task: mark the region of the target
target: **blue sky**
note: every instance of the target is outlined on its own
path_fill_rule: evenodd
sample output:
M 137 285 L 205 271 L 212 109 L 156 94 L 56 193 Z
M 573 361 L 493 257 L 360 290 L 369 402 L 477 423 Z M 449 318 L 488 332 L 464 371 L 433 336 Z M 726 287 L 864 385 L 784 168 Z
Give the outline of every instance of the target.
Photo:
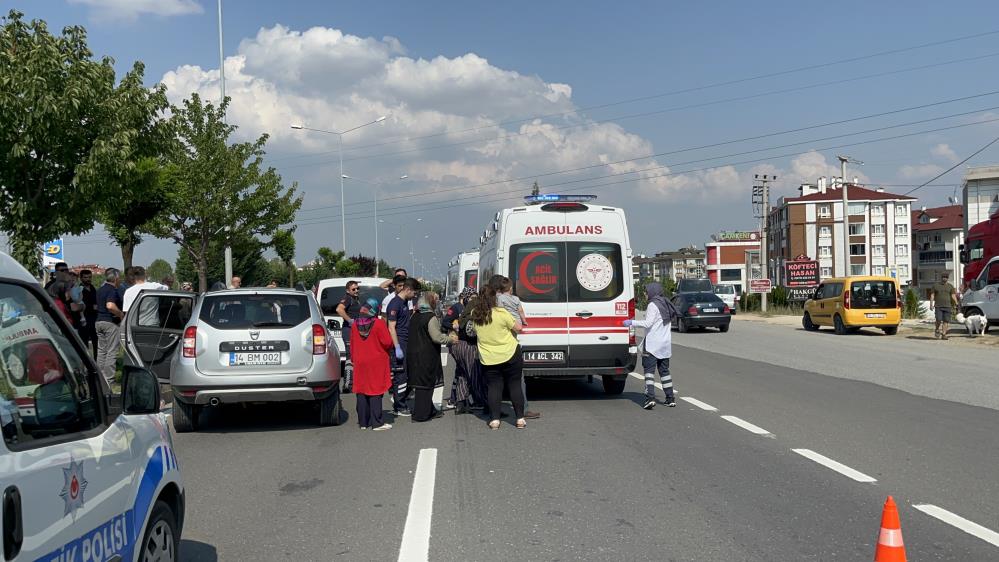
M 716 143 L 999 90 L 998 56 L 963 62 L 948 62 L 999 53 L 999 34 L 742 83 L 579 112 L 564 116 L 465 133 L 455 131 L 544 114 L 558 113 L 998 30 L 999 6 L 992 2 L 615 2 L 349 2 L 228 0 L 224 6 L 227 88 L 233 99 L 232 117 L 246 136 L 270 132 L 271 164 L 307 194 L 299 228 L 298 261 L 310 259 L 320 245 L 341 246 L 337 155 L 302 156 L 335 149 L 335 137 L 289 130 L 293 120 L 318 128 L 349 127 L 388 113 L 388 121 L 345 136 L 347 174 L 381 183 L 383 220 L 406 225 L 404 238 L 415 240 L 417 258 L 431 266 L 473 243 L 496 209 L 513 204 L 520 192 L 495 196 L 501 190 L 526 189 L 532 180 L 494 182 Z M 790 195 L 799 182 L 836 172 L 835 154 L 844 152 L 866 162 L 850 174 L 900 193 L 927 180 L 999 135 L 999 123 L 982 124 L 890 141 L 784 157 L 778 155 L 996 118 L 999 104 L 999 94 L 874 119 L 541 178 L 541 186 L 668 165 L 671 176 L 656 178 L 665 168 L 614 179 L 645 178 L 593 189 L 602 201 L 628 210 L 635 252 L 649 253 L 705 241 L 713 231 L 753 227 L 749 188 L 752 172 L 773 171 L 782 178 L 775 190 Z M 53 29 L 78 22 L 88 28 L 94 53 L 113 56 L 123 72 L 136 59 L 146 63 L 148 83 L 166 82 L 176 103 L 194 90 L 216 100 L 218 60 L 216 6 L 213 0 L 39 0 L 4 4 L 48 21 Z M 351 252 L 374 252 L 371 185 L 347 182 L 348 240 Z M 114 263 L 121 259 L 99 230 L 66 243 L 70 262 Z M 394 241 L 403 228 L 382 224 L 380 254 L 394 262 L 408 261 L 408 245 Z M 151 241 L 138 247 L 137 262 L 177 255 L 171 242 Z M 944 203 L 954 187 L 927 187 L 917 193 L 928 206 Z M 966 112 L 970 115 L 862 135 L 858 131 Z M 994 146 L 967 164 L 996 163 L 999 152 Z M 735 157 L 731 154 L 794 143 L 798 146 Z M 962 166 L 936 183 L 958 184 Z M 861 77 L 934 64 L 939 66 L 878 77 Z M 456 207 L 459 197 L 492 195 Z M 565 185 L 563 189 L 613 181 L 606 179 Z M 807 86 L 853 78 L 850 82 L 820 87 Z M 797 87 L 800 91 L 759 95 Z M 625 120 L 621 116 L 659 112 Z

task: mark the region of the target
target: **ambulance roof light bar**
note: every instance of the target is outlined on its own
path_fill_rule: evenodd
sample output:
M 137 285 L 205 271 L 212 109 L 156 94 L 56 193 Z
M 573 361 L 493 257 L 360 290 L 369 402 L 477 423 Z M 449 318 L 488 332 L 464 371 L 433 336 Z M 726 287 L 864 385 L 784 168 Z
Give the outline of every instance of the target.
M 569 195 L 547 194 L 524 196 L 525 203 L 529 205 L 534 205 L 548 203 L 570 202 L 571 203 L 584 203 L 592 201 L 596 199 L 597 195 Z

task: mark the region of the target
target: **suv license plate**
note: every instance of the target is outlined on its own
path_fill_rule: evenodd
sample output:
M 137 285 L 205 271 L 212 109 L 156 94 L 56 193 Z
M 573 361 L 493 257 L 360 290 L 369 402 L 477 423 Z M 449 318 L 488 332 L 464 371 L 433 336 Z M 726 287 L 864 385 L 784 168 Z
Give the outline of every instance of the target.
M 882 313 L 867 313 L 865 314 L 866 318 L 878 319 L 882 319 L 886 318 L 886 314 Z
M 229 366 L 250 366 L 273 365 L 281 365 L 281 352 L 253 353 L 237 353 L 233 352 L 229 354 Z
M 531 363 L 546 363 L 563 362 L 565 361 L 564 352 L 560 351 L 550 351 L 548 352 L 524 352 L 524 361 Z

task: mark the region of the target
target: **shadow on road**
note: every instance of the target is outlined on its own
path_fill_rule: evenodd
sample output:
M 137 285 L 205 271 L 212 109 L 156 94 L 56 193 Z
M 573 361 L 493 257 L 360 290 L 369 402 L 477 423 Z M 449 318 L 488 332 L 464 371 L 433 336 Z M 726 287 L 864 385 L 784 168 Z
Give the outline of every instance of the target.
M 201 542 L 188 540 L 181 540 L 179 555 L 179 559 L 188 562 L 216 562 L 218 558 L 216 547 Z
M 293 431 L 319 428 L 318 421 L 318 404 L 290 402 L 273 404 L 237 404 L 206 408 L 202 411 L 198 431 L 202 433 L 241 433 L 287 431 Z M 340 425 L 346 424 L 350 417 L 346 403 L 340 416 Z

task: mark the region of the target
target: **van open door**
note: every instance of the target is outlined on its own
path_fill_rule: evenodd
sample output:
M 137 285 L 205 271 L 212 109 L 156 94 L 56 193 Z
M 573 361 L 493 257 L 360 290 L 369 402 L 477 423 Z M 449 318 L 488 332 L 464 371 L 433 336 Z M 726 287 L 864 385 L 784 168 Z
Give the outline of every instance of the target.
M 522 344 L 525 374 L 530 375 L 546 369 L 558 369 L 567 367 L 569 340 L 565 274 L 565 242 L 540 241 L 511 245 L 509 258 L 510 268 L 509 275 L 514 285 L 515 294 L 521 299 L 527 316 L 527 324 L 520 338 Z
M 141 291 L 125 318 L 125 339 L 126 361 L 130 364 L 146 368 L 152 372 L 163 382 L 169 382 L 171 359 L 178 345 L 182 342 L 184 330 L 191 317 L 197 295 L 192 292 L 156 291 Z

